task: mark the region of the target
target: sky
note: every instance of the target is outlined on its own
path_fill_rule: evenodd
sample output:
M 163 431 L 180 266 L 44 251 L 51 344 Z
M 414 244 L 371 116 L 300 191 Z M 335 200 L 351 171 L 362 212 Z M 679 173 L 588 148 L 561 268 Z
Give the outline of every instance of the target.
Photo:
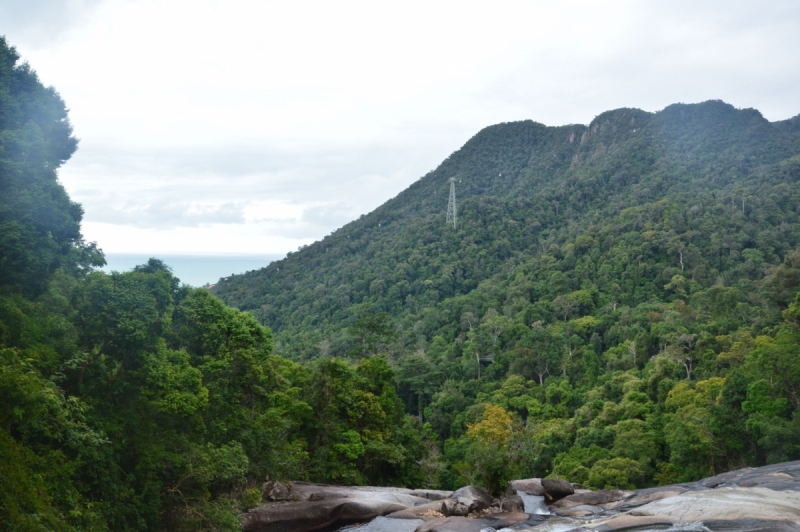
M 0 31 L 47 84 L 55 87 L 66 101 L 80 149 L 60 170 L 60 178 L 72 198 L 84 206 L 83 235 L 109 253 L 178 253 L 283 254 L 321 238 L 391 198 L 432 169 L 486 125 L 529 119 L 549 125 L 587 123 L 603 111 L 628 106 L 655 112 L 672 103 L 722 99 L 740 108 L 757 108 L 771 122 L 800 115 L 800 2 L 793 0 L 749 1 L 505 1 L 287 2 L 224 0 L 5 0 L 0 3 Z

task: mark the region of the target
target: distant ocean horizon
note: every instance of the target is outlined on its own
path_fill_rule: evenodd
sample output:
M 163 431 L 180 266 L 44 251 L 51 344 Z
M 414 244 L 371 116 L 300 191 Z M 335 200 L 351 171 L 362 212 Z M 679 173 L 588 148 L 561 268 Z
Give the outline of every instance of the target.
M 106 272 L 117 271 L 123 272 L 145 263 L 152 257 L 159 259 L 169 266 L 182 283 L 198 287 L 208 284 L 215 284 L 220 278 L 262 268 L 274 261 L 281 259 L 285 255 L 271 254 L 235 254 L 213 253 L 190 254 L 170 253 L 105 253 L 107 264 L 101 269 Z

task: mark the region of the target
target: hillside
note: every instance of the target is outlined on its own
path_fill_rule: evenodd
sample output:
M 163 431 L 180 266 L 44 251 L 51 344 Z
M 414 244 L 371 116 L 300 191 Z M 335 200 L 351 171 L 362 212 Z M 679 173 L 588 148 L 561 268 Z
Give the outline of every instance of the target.
M 800 286 L 800 117 L 771 124 L 753 109 L 739 110 L 718 100 L 694 105 L 672 105 L 655 114 L 627 108 L 603 113 L 587 126 L 548 127 L 529 121 L 491 126 L 481 131 L 437 168 L 380 208 L 267 268 L 221 280 L 214 293 L 230 304 L 251 312 L 275 332 L 277 351 L 294 360 L 387 356 L 396 371 L 396 386 L 409 414 L 415 415 L 432 443 L 430 462 L 440 468 L 436 482 L 445 488 L 475 482 L 501 492 L 505 478 L 556 475 L 597 488 L 642 486 L 692 480 L 738 467 L 800 458 L 800 373 L 800 300 L 795 298 Z M 449 177 L 458 177 L 459 225 L 455 230 L 444 223 Z
M 588 279 L 595 285 L 604 268 L 623 260 L 626 278 L 615 280 L 620 294 L 606 293 L 601 286 L 598 299 L 617 298 L 633 307 L 654 295 L 665 300 L 669 293 L 663 287 L 681 266 L 679 249 L 685 248 L 684 277 L 709 287 L 721 276 L 728 283 L 739 281 L 737 271 L 748 261 L 740 252 L 748 248 L 763 254 L 757 266 L 776 265 L 798 244 L 796 190 L 800 148 L 800 117 L 771 124 L 753 109 L 738 110 L 719 100 L 695 105 L 673 105 L 653 114 L 630 108 L 601 113 L 589 126 L 548 127 L 529 121 L 495 125 L 481 131 L 434 170 L 382 206 L 315 243 L 263 269 L 221 280 L 214 293 L 231 305 L 250 311 L 275 332 L 281 353 L 295 359 L 315 358 L 321 342 L 329 342 L 328 353 L 343 355 L 353 346 L 346 329 L 357 320 L 365 304 L 390 314 L 406 348 L 414 348 L 420 336 L 412 331 L 419 318 L 455 296 L 470 293 L 489 277 L 513 275 L 526 261 L 547 256 L 559 261 L 569 255 L 569 261 L 555 268 L 564 278 L 529 295 L 529 303 L 579 289 Z M 457 232 L 444 225 L 448 177 L 458 177 L 459 225 Z M 540 275 L 530 281 L 541 284 L 546 278 Z M 423 339 L 432 341 L 430 330 Z

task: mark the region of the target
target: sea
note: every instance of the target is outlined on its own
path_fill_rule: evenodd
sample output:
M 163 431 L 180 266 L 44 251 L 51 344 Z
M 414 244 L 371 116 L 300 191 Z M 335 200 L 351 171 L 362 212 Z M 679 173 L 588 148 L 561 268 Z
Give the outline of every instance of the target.
M 251 254 L 219 254 L 215 253 L 193 254 L 159 254 L 105 253 L 107 265 L 101 269 L 107 272 L 116 271 L 123 272 L 128 271 L 139 265 L 144 264 L 152 257 L 162 260 L 184 284 L 200 287 L 216 283 L 220 278 L 262 268 L 274 261 L 283 258 L 283 255 Z

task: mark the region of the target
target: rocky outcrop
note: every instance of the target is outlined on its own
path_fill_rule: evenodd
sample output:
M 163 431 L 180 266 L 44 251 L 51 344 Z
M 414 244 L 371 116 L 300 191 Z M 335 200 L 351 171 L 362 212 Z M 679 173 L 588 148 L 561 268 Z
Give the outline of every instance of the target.
M 465 506 L 467 511 L 466 515 L 473 512 L 478 512 L 488 508 L 492 505 L 492 498 L 488 491 L 482 487 L 466 486 L 458 490 L 452 494 L 452 499 L 455 499 L 459 505 Z
M 510 488 L 516 490 L 523 491 L 528 494 L 536 496 L 543 496 L 545 492 L 542 483 L 542 479 L 538 478 L 529 478 L 531 479 L 513 480 L 508 483 Z
M 267 483 L 264 488 L 264 497 L 273 501 L 259 506 L 245 514 L 242 525 L 244 532 L 298 532 L 318 530 L 342 523 L 357 521 L 361 522 L 416 506 L 431 502 L 433 498 L 444 499 L 450 497 L 453 492 L 430 490 L 416 490 L 397 488 L 355 487 L 333 486 L 299 482 L 283 485 L 276 483 Z
M 377 499 L 352 499 L 343 498 L 319 501 L 300 501 L 262 505 L 252 510 L 245 515 L 241 528 L 246 532 L 297 532 L 318 530 L 335 524 L 356 521 L 366 521 L 405 508 L 405 505 L 396 502 Z
M 518 495 L 507 495 L 499 501 L 499 509 L 503 512 L 512 512 L 510 513 L 524 512 L 525 508 L 524 502 L 522 498 Z
M 800 492 L 790 491 L 777 492 L 763 487 L 727 487 L 703 491 L 689 491 L 679 495 L 651 502 L 629 512 L 632 516 L 664 517 L 674 522 L 717 520 L 763 519 L 793 522 L 800 526 Z
M 633 491 L 612 490 L 580 491 L 550 504 L 549 509 L 555 517 L 542 525 L 514 527 L 517 531 L 543 532 L 552 528 L 559 518 L 558 529 L 571 529 L 575 532 L 641 531 L 681 527 L 690 530 L 704 530 L 715 532 L 773 531 L 777 532 L 800 531 L 800 461 L 755 468 L 748 468 L 726 473 L 692 483 L 678 484 Z
M 571 483 L 562 479 L 550 478 L 546 478 L 541 480 L 545 498 L 549 501 L 556 501 L 570 495 L 574 494 L 575 491 Z
M 286 501 L 292 499 L 292 493 L 289 486 L 279 481 L 269 481 L 264 484 L 262 491 L 262 500 L 271 501 Z
M 364 522 L 380 515 L 379 530 L 413 530 L 416 526 L 416 532 L 473 532 L 509 529 L 519 532 L 542 532 L 556 530 L 579 532 L 643 531 L 675 529 L 720 532 L 800 532 L 800 461 L 729 472 L 696 482 L 631 491 L 615 490 L 576 490 L 566 481 L 555 479 L 511 481 L 510 488 L 531 494 L 539 484 L 545 497 L 549 494 L 549 515 L 525 514 L 523 499 L 541 504 L 541 497 L 509 493 L 501 499 L 492 499 L 484 489 L 469 486 L 454 492 L 389 488 L 329 486 L 304 483 L 266 483 L 263 497 L 274 500 L 247 513 L 242 526 L 246 532 L 300 532 L 332 528 L 350 522 Z

